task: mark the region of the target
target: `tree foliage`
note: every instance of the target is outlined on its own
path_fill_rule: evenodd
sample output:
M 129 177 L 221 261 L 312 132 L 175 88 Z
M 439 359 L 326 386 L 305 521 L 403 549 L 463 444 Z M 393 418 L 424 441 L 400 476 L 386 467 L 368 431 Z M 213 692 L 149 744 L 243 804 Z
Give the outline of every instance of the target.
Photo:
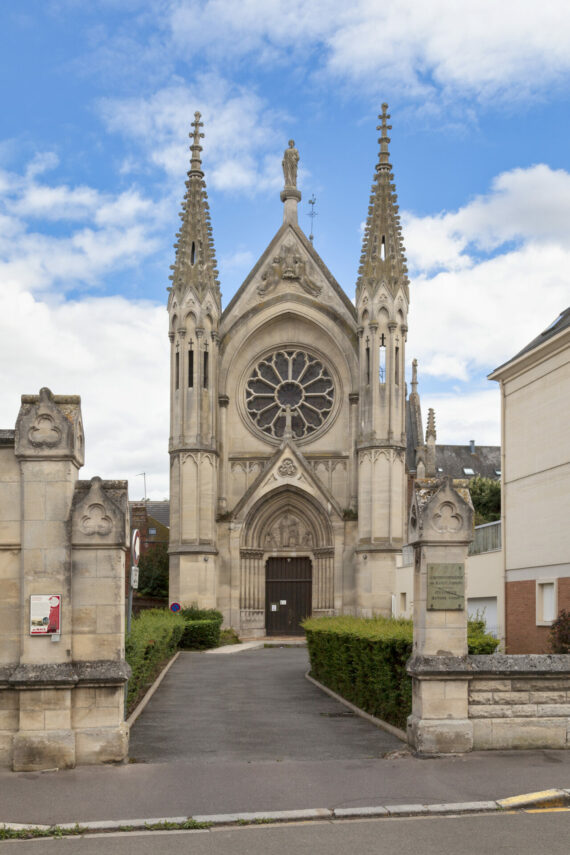
M 557 654 L 570 654 L 570 613 L 563 609 L 551 626 L 549 638 L 549 647 L 551 652 Z
M 486 477 L 477 476 L 471 479 L 469 483 L 469 489 L 475 512 L 475 524 L 479 525 L 499 520 L 501 515 L 501 487 L 500 482 Z
M 148 551 L 139 559 L 139 582 L 138 591 L 149 596 L 162 597 L 168 597 L 169 574 L 168 547 L 166 543 L 156 543 L 150 547 Z

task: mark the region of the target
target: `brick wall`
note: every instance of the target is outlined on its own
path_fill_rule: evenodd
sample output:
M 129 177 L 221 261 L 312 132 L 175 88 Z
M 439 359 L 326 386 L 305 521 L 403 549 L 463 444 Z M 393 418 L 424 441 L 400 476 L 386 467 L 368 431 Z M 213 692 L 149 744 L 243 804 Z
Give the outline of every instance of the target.
M 536 581 L 532 580 L 507 582 L 505 594 L 506 644 L 506 650 L 507 654 L 548 653 L 549 626 L 536 626 Z M 563 609 L 570 610 L 570 578 L 559 578 L 558 583 L 558 613 Z

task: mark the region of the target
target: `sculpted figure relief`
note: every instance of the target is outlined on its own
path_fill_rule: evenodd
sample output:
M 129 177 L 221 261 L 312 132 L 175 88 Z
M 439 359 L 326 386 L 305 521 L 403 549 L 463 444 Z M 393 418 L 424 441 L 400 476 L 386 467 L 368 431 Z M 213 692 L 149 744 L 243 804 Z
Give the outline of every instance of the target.
M 296 188 L 297 184 L 297 169 L 299 158 L 299 153 L 295 146 L 294 140 L 289 140 L 289 148 L 285 150 L 282 163 L 285 183 L 285 187 L 291 187 Z
M 310 530 L 299 520 L 294 516 L 286 512 L 272 527 L 266 534 L 264 541 L 265 548 L 295 548 L 299 546 L 311 547 L 313 544 L 313 536 Z
M 306 292 L 312 296 L 318 296 L 323 289 L 309 278 L 306 261 L 298 254 L 294 245 L 290 244 L 283 244 L 280 249 L 280 255 L 274 257 L 265 269 L 261 277 L 261 284 L 257 287 L 258 294 L 262 296 L 270 292 L 283 281 L 293 282 L 298 285 Z

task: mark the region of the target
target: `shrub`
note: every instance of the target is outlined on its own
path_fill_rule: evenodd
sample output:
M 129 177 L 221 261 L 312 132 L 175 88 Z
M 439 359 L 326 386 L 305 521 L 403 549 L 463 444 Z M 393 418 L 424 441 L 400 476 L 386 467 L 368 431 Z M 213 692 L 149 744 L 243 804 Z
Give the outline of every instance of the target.
M 493 479 L 480 476 L 476 476 L 469 481 L 469 490 L 474 508 L 475 512 L 475 525 L 485 524 L 494 521 L 499 520 L 501 516 L 501 486 L 500 482 Z
M 128 712 L 132 708 L 148 683 L 152 681 L 163 663 L 176 651 L 185 628 L 185 622 L 181 616 L 162 609 L 151 609 L 143 612 L 132 620 L 130 632 L 126 638 L 125 647 L 125 656 L 132 670 L 132 675 L 129 681 L 127 701 Z
M 306 633 L 312 676 L 365 711 L 405 730 L 407 718 L 411 711 L 412 682 L 406 670 L 406 664 L 412 653 L 413 639 L 412 620 L 377 617 L 368 619 L 343 616 L 336 617 L 310 618 L 302 623 Z M 468 649 L 470 654 L 493 653 L 499 641 L 484 632 L 485 624 L 481 620 L 470 622 L 468 629 Z
M 192 606 L 181 609 L 180 614 L 187 620 L 218 620 L 221 624 L 223 620 L 223 616 L 221 612 L 215 609 L 201 609 L 196 604 L 192 604 Z
M 169 575 L 168 545 L 163 543 L 156 543 L 150 547 L 148 551 L 140 558 L 139 565 L 139 581 L 138 590 L 140 594 L 158 597 L 168 597 Z
M 388 619 L 380 617 L 365 619 L 344 616 L 335 618 L 310 618 L 302 624 L 306 632 L 311 666 L 311 674 L 318 680 L 367 712 L 400 727 L 405 727 L 407 717 L 411 708 L 411 680 L 404 667 L 412 652 L 412 621 Z
M 549 648 L 552 653 L 559 654 L 570 654 L 570 613 L 563 609 L 551 626 L 549 637 Z
M 184 630 L 180 644 L 181 649 L 206 649 L 219 646 L 221 622 L 216 619 L 207 619 L 205 620 L 186 620 Z

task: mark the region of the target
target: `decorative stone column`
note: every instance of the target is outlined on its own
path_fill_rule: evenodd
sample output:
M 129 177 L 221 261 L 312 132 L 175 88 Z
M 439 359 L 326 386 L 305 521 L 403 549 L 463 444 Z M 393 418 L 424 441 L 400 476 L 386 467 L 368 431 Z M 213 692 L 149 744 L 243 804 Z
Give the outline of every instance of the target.
M 127 482 L 77 481 L 78 468 L 83 464 L 84 442 L 79 396 L 55 396 L 45 387 L 37 395 L 23 395 L 14 437 L 14 458 L 18 465 L 21 494 L 20 607 L 16 615 L 19 632 L 19 658 L 5 666 L 3 691 L 18 715 L 11 748 L 6 757 L 16 772 L 72 767 L 78 763 L 102 763 L 124 760 L 128 746 L 128 729 L 123 720 L 124 684 L 131 672 L 124 660 L 124 555 L 128 542 Z
M 467 613 L 465 599 L 465 562 L 468 545 L 473 538 L 473 509 L 467 487 L 453 486 L 447 478 L 416 481 L 409 519 L 409 542 L 414 548 L 414 608 L 413 653 L 407 667 L 413 681 L 412 713 L 408 720 L 408 741 L 419 754 L 463 753 L 473 748 L 473 726 L 468 717 L 468 681 L 457 674 L 457 661 L 467 657 Z M 445 673 L 446 661 L 456 672 Z

